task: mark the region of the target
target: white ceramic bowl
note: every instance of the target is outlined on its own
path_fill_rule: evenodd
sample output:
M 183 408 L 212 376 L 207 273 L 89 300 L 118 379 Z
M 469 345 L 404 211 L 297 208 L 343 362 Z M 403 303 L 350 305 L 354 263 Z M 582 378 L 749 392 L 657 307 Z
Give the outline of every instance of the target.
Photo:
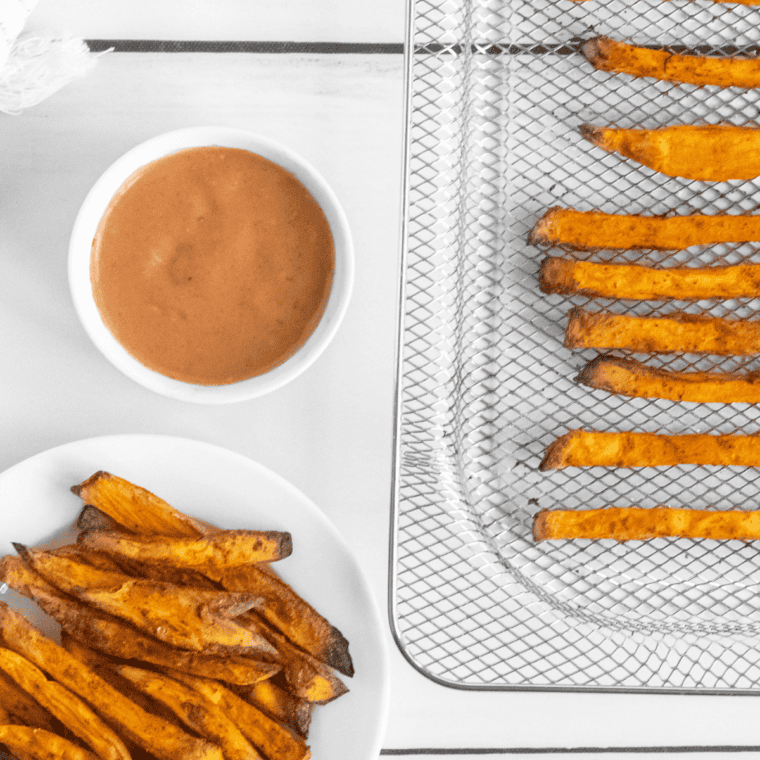
M 126 375 L 148 389 L 173 398 L 202 403 L 225 403 L 251 399 L 279 388 L 299 375 L 313 363 L 331 341 L 343 319 L 352 291 L 354 271 L 353 247 L 347 220 L 336 196 L 318 172 L 301 157 L 289 149 L 269 139 L 243 130 L 211 126 L 182 129 L 157 136 L 133 148 L 107 169 L 88 193 L 76 218 L 70 241 L 68 268 L 70 289 L 76 311 L 87 333 L 106 358 Z M 218 146 L 245 149 L 271 160 L 296 176 L 320 205 L 330 226 L 334 241 L 335 264 L 330 296 L 319 324 L 303 346 L 280 365 L 261 375 L 228 385 L 206 386 L 178 381 L 151 370 L 132 357 L 113 336 L 103 322 L 93 297 L 90 276 L 91 248 L 98 224 L 113 196 L 127 177 L 143 165 L 182 149 L 203 146 Z

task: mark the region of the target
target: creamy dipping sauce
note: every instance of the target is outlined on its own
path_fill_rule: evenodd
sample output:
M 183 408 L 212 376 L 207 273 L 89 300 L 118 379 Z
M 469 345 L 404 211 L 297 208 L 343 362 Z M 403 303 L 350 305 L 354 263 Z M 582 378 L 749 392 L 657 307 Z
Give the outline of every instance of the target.
M 201 385 L 226 385 L 256 376 L 277 367 L 300 348 L 316 328 L 329 298 L 334 269 L 334 244 L 329 225 L 318 203 L 296 178 L 277 164 L 246 150 L 221 147 L 201 147 L 182 150 L 141 167 L 124 182 L 105 211 L 93 241 L 90 271 L 93 295 L 102 320 L 119 343 L 143 365 L 171 378 Z

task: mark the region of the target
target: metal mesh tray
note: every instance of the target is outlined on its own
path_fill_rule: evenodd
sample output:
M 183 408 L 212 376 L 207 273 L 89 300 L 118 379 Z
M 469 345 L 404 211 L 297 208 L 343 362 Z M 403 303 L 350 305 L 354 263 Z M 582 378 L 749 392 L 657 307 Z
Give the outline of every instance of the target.
M 760 9 L 701 0 L 587 0 L 418 0 L 409 8 L 406 181 L 399 330 L 397 415 L 390 573 L 390 613 L 397 644 L 411 663 L 430 678 L 452 687 L 727 692 L 751 691 L 760 683 L 760 547 L 755 543 L 663 539 L 621 545 L 606 541 L 532 542 L 532 515 L 544 507 L 586 508 L 617 505 L 753 508 L 760 502 L 760 479 L 754 469 L 686 466 L 637 470 L 577 469 L 540 473 L 537 468 L 547 444 L 569 429 L 733 433 L 760 433 L 760 413 L 751 405 L 709 405 L 623 398 L 578 386 L 573 378 L 595 352 L 566 350 L 561 343 L 570 306 L 660 315 L 675 310 L 753 318 L 758 301 L 637 303 L 542 295 L 536 277 L 543 253 L 525 242 L 536 219 L 551 205 L 606 211 L 661 214 L 758 212 L 759 181 L 715 184 L 669 178 L 585 143 L 577 129 L 581 123 L 652 127 L 678 123 L 759 124 L 760 91 L 677 85 L 593 71 L 579 53 L 581 41 L 600 34 L 639 44 L 718 55 L 753 55 L 757 50 Z M 722 245 L 671 253 L 644 251 L 626 254 L 627 260 L 684 266 L 757 259 L 757 245 Z M 654 366 L 749 371 L 759 367 L 754 360 L 688 356 L 636 356 Z

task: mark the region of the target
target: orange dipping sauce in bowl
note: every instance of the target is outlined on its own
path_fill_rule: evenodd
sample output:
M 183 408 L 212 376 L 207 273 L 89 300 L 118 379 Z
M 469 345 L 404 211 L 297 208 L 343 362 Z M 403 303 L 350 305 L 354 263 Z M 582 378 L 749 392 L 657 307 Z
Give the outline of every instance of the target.
M 320 321 L 330 295 L 335 263 L 334 243 L 329 224 L 318 203 L 296 177 L 272 161 L 245 149 L 210 146 L 187 148 L 152 161 L 134 172 L 115 193 L 100 221 L 93 241 L 90 268 L 93 297 L 103 322 L 125 350 L 146 367 L 176 380 L 202 385 L 229 385 L 267 372 L 283 363 L 305 343 Z

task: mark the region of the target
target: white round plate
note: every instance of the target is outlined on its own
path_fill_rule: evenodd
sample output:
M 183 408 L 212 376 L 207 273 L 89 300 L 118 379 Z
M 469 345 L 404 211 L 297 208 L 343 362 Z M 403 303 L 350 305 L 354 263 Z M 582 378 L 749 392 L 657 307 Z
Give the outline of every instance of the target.
M 241 455 L 213 445 L 187 439 L 145 435 L 122 435 L 88 439 L 63 445 L 27 459 L 0 474 L 0 512 L 2 523 L 1 554 L 15 553 L 11 541 L 33 546 L 42 543 L 56 545 L 73 540 L 73 526 L 83 503 L 68 489 L 101 469 L 144 487 L 184 512 L 222 528 L 288 530 L 293 536 L 293 554 L 276 565 L 283 578 L 347 637 L 356 673 L 352 679 L 339 675 L 350 691 L 330 704 L 316 707 L 308 740 L 314 760 L 377 760 L 384 732 L 388 705 L 388 658 L 380 615 L 362 570 L 337 530 L 307 497 L 281 477 Z M 10 590 L 0 599 L 28 614 L 31 604 Z M 38 624 L 41 617 L 28 615 Z

